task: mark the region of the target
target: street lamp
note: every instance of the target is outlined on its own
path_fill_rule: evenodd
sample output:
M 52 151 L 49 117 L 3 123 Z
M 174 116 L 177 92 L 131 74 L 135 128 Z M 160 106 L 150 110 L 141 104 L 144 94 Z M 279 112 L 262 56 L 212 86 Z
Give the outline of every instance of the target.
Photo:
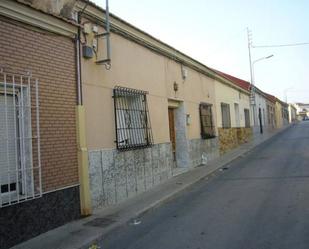
M 288 103 L 288 99 L 287 94 L 288 91 L 293 89 L 293 87 L 288 87 L 290 88 L 286 88 L 284 91 L 285 102 Z
M 259 62 L 259 61 L 268 59 L 273 57 L 274 56 L 273 54 L 265 57 L 262 57 L 253 61 L 252 64 L 252 70 L 251 74 L 252 72 L 251 78 L 252 80 L 251 85 L 254 85 L 255 81 L 254 68 L 255 63 Z
M 268 59 L 274 56 L 272 53 L 271 55 L 263 57 L 262 57 L 251 62 L 251 54 L 250 57 L 250 63 L 251 85 L 251 101 L 254 103 L 252 104 L 253 110 L 254 120 L 254 124 L 256 124 L 256 117 L 255 112 L 256 114 L 255 105 L 255 95 L 254 91 L 255 91 L 254 87 L 255 83 L 254 72 L 254 67 L 255 63 L 259 62 L 260 61 Z M 259 117 L 260 133 L 263 134 L 263 130 L 262 117 L 261 109 L 259 107 Z

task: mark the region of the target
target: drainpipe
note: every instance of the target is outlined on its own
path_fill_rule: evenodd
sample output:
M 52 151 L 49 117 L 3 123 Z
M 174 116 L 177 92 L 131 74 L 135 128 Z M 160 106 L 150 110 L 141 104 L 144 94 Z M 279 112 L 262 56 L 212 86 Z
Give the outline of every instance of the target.
M 82 88 L 81 65 L 80 33 L 81 33 L 80 27 L 78 27 L 78 33 L 76 39 L 76 61 L 77 83 L 77 97 L 76 120 L 77 135 L 78 157 L 78 169 L 79 173 L 80 193 L 80 200 L 81 216 L 88 216 L 92 214 L 91 197 L 90 193 L 89 174 L 89 165 L 87 143 L 86 137 L 85 120 L 85 109 L 83 105 Z M 80 26 L 81 20 L 81 16 L 88 4 L 86 4 L 83 10 L 78 13 L 78 23 Z

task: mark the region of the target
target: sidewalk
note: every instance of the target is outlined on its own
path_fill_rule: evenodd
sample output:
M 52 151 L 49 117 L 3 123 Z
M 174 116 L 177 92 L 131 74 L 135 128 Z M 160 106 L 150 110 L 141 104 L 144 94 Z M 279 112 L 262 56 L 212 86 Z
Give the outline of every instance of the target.
M 244 144 L 202 167 L 198 167 L 170 179 L 164 183 L 157 186 L 150 190 L 132 198 L 120 204 L 100 211 L 96 211 L 92 216 L 76 221 L 70 223 L 41 235 L 16 246 L 10 249 L 87 249 L 97 241 L 101 240 L 105 235 L 121 225 L 134 221 L 134 219 L 151 210 L 157 207 L 197 182 L 213 173 L 225 165 L 255 148 L 256 146 L 260 145 L 272 137 L 282 132 L 291 126 L 288 126 L 273 132 L 267 132 L 257 137 L 251 142 Z

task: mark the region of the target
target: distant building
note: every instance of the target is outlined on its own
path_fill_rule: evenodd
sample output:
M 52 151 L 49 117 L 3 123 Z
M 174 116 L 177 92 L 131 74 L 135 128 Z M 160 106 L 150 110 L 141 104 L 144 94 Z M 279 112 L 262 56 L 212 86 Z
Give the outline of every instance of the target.
M 288 109 L 289 111 L 289 123 L 294 123 L 297 119 L 297 111 L 294 105 L 290 104 L 289 105 Z
M 309 117 L 309 104 L 307 103 L 308 104 L 302 103 L 296 103 L 292 105 L 296 108 L 297 119 L 302 120 L 306 118 L 307 117 Z

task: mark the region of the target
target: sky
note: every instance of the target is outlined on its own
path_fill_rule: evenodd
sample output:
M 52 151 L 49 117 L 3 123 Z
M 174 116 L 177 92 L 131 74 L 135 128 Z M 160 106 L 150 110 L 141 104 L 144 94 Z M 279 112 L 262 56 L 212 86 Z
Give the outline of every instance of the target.
M 182 0 L 109 0 L 110 12 L 195 59 L 206 65 L 250 82 L 250 75 L 248 51 L 247 28 L 251 29 L 253 45 L 257 46 L 302 43 L 309 43 L 309 0 L 303 0 L 192 0 L 188 1 Z M 270 55 L 275 55 L 267 60 L 262 60 L 254 64 L 255 82 L 256 86 L 262 90 L 274 95 L 283 100 L 287 98 L 288 102 L 309 102 L 309 45 L 296 46 L 269 48 L 252 48 L 252 61 Z M 105 0 L 92 0 L 100 6 L 105 8 Z

